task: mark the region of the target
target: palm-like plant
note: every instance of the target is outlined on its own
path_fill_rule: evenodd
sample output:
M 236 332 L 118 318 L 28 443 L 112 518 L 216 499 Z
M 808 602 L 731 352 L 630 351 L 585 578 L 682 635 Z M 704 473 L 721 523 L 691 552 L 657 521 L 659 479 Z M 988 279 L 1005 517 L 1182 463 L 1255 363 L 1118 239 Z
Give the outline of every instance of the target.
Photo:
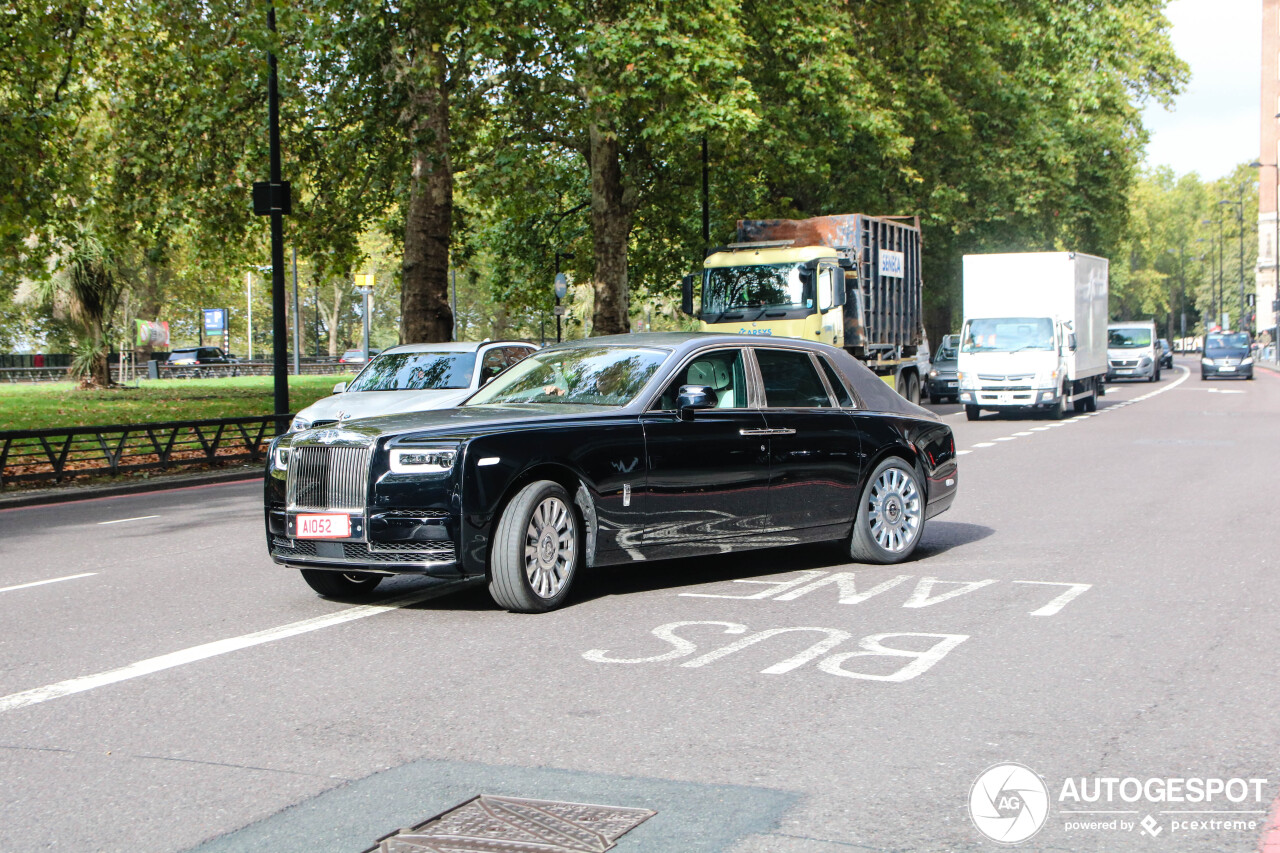
M 74 373 L 82 377 L 81 387 L 108 387 L 111 383 L 108 361 L 108 333 L 120 296 L 120 284 L 115 256 L 109 248 L 87 228 L 81 227 L 78 231 L 75 243 L 63 258 L 63 269 L 45 285 L 43 296 L 48 302 L 65 304 L 71 321 L 81 331 L 82 345 L 72 368 Z

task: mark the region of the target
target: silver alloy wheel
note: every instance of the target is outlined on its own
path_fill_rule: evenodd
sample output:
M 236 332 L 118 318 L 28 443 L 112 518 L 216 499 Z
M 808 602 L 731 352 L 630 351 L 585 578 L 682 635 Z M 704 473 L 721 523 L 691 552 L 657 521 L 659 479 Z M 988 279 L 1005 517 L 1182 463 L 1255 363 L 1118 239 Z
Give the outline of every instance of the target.
M 868 497 L 870 505 L 868 519 L 872 536 L 878 545 L 886 551 L 896 553 L 906 550 L 913 544 L 920 531 L 923 516 L 921 497 L 914 478 L 900 468 L 892 467 L 884 471 L 871 487 Z
M 525 573 L 532 590 L 541 598 L 551 598 L 560 592 L 569 578 L 576 560 L 576 533 L 574 516 L 570 508 L 558 497 L 550 496 L 541 501 L 532 513 L 525 534 L 524 557 Z

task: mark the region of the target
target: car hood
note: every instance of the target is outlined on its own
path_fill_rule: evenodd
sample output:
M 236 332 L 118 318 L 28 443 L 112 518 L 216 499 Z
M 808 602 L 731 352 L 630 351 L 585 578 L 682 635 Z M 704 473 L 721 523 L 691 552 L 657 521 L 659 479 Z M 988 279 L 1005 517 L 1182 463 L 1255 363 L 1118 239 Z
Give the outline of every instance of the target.
M 948 359 L 946 360 L 940 360 L 932 362 L 932 367 L 940 373 L 956 373 L 958 361 L 954 359 Z
M 308 421 L 325 420 L 339 420 L 344 421 L 394 414 L 452 407 L 473 393 L 473 389 L 446 389 L 444 390 L 347 392 L 326 397 L 301 410 L 298 415 Z
M 339 438 L 351 440 L 367 440 L 419 432 L 438 438 L 465 437 L 488 431 L 491 427 L 521 425 L 537 425 L 540 421 L 591 419 L 603 414 L 616 415 L 623 411 L 618 407 L 540 403 L 506 406 L 480 406 L 417 411 L 346 421 L 336 428 L 332 427 L 298 432 L 294 440 L 310 440 L 325 432 L 342 434 Z

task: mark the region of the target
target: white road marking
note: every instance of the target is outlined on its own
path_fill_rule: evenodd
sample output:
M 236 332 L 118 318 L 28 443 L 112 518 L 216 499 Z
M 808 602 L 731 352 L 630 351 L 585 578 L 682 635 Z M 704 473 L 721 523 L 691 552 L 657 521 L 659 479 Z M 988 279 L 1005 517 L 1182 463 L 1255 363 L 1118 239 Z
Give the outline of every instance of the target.
M 1015 436 L 1007 436 L 1003 437 L 999 437 L 993 440 L 995 441 L 1010 441 L 1015 440 Z
M 97 575 L 96 571 L 74 575 L 32 582 L 1 588 L 0 593 L 34 587 L 58 582 Z
M 971 453 L 973 451 L 969 450 L 960 450 L 955 452 L 958 455 L 966 455 Z
M 101 687 L 232 652 L 376 615 L 431 599 L 452 591 L 468 583 L 459 581 L 446 583 L 377 604 L 359 605 L 321 616 L 239 636 L 211 642 L 136 662 L 120 668 L 68 680 L 0 697 L 0 713 Z
M 142 520 L 152 519 L 160 517 L 159 515 L 150 515 L 146 516 L 129 518 L 98 522 L 99 525 L 108 525 L 128 522 Z
M 1051 428 L 1047 426 L 1040 426 L 1031 428 L 1031 432 L 1046 431 Z
M 1029 436 L 1033 434 L 1029 431 L 1023 431 L 1021 432 L 1014 433 L 1014 436 Z
M 983 448 L 995 446 L 992 442 L 980 442 L 982 443 L 977 443 L 972 447 L 979 448 Z

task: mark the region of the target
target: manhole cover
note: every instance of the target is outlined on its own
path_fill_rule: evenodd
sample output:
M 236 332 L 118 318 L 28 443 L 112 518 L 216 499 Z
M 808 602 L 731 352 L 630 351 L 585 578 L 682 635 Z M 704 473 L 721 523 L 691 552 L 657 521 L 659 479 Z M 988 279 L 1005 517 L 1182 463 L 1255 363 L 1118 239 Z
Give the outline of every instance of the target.
M 652 810 L 481 795 L 442 814 L 384 837 L 362 853 L 564 853 L 568 852 L 602 853 L 614 847 L 617 839 L 656 813 Z

